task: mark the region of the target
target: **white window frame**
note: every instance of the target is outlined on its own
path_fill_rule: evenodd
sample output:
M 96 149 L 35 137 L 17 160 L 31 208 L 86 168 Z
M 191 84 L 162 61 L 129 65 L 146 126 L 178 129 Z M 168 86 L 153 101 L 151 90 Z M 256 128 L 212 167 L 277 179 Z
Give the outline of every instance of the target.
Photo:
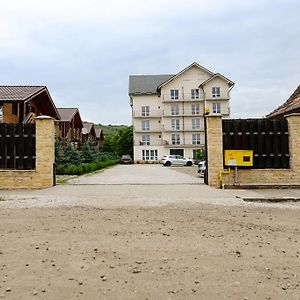
M 142 126 L 142 131 L 149 131 L 150 129 L 150 120 L 142 120 L 142 124 L 141 122 Z
M 200 104 L 193 104 L 192 103 L 191 108 L 192 115 L 200 115 Z
M 150 106 L 142 106 L 141 109 L 141 115 L 145 117 L 145 116 L 149 116 L 150 114 Z
M 147 149 L 143 149 L 142 152 L 142 160 L 158 160 L 158 150 L 156 149 L 150 149 L 152 150 Z
M 142 135 L 142 137 L 141 144 L 144 145 L 150 145 L 150 135 L 148 134 L 144 135 Z
M 215 114 L 220 114 L 221 112 L 221 103 L 219 102 L 216 102 L 212 103 L 212 113 Z
M 212 87 L 212 97 L 215 98 L 220 98 L 221 93 L 220 92 L 220 87 Z
M 171 115 L 179 115 L 179 105 L 177 104 L 172 104 L 171 107 Z
M 178 100 L 179 98 L 179 90 L 177 89 L 171 89 L 170 92 L 170 99 L 173 100 Z
M 174 145 L 179 145 L 180 143 L 180 135 L 178 134 L 171 134 L 171 144 Z
M 199 89 L 191 89 L 191 99 L 199 99 L 200 98 L 200 94 Z
M 200 118 L 193 118 L 192 121 L 192 129 L 195 129 L 193 130 L 198 129 L 200 130 Z
M 192 144 L 195 145 L 200 145 L 201 139 L 200 134 L 198 133 L 196 134 L 192 134 Z
M 172 130 L 179 130 L 180 128 L 180 119 L 171 119 L 171 126 Z

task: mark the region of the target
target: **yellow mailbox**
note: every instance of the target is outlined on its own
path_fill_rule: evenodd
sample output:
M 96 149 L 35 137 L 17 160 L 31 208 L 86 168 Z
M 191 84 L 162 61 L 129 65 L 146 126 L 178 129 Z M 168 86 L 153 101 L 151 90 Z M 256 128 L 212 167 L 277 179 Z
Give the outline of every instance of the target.
M 225 165 L 229 167 L 249 167 L 253 166 L 253 150 L 225 150 Z

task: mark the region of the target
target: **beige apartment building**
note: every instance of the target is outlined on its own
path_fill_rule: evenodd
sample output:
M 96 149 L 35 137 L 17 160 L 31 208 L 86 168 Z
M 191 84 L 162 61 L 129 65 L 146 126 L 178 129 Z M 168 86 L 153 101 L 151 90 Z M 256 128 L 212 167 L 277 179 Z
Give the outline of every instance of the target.
M 207 111 L 212 114 L 221 114 L 225 117 L 229 117 L 230 113 L 230 108 L 229 104 L 230 96 L 230 91 L 235 83 L 218 73 L 214 73 L 196 63 L 194 63 L 175 75 L 133 75 L 129 76 L 129 90 L 130 104 L 132 108 L 132 114 L 134 145 L 134 162 L 151 161 L 159 161 L 164 155 L 177 154 L 191 158 L 195 158 L 196 151 L 205 147 L 204 120 L 203 113 Z

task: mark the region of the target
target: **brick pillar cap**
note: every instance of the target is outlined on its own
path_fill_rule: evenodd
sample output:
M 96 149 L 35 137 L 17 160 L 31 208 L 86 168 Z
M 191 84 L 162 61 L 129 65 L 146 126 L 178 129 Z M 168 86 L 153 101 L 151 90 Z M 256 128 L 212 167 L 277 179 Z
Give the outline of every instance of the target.
M 46 119 L 50 119 L 55 120 L 55 119 L 49 116 L 43 115 L 37 117 L 34 119 L 41 120 Z
M 284 117 L 287 117 L 285 118 L 292 116 L 299 116 L 300 118 L 300 113 L 292 113 L 290 114 L 284 115 Z
M 223 117 L 223 115 L 221 114 L 207 114 L 209 115 L 205 115 L 205 117 Z

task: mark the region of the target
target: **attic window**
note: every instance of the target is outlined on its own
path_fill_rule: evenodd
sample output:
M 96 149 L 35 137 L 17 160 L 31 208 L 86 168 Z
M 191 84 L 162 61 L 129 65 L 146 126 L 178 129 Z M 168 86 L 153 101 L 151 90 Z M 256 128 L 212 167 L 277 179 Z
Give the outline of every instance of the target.
M 220 87 L 212 87 L 212 97 L 215 98 L 220 97 Z

